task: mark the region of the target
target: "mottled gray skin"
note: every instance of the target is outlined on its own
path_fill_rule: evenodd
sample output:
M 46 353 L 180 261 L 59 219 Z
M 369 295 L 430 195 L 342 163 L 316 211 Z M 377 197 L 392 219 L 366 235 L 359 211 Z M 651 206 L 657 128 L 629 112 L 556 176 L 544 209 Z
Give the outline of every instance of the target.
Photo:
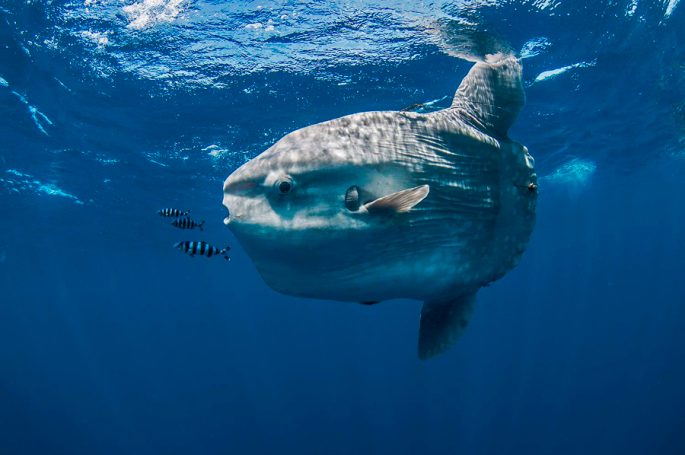
M 231 215 L 224 220 L 242 244 L 267 284 L 283 294 L 312 298 L 359 302 L 373 302 L 401 298 L 419 299 L 430 305 L 451 305 L 455 310 L 434 317 L 426 331 L 426 346 L 419 351 L 423 359 L 444 351 L 466 325 L 476 290 L 503 276 L 517 264 L 534 226 L 536 187 L 533 160 L 524 146 L 507 138 L 506 131 L 523 104 L 519 63 L 512 57 L 500 57 L 496 63 L 477 63 L 458 89 L 451 108 L 428 114 L 405 112 L 370 112 L 351 115 L 303 128 L 291 133 L 230 175 L 224 185 L 224 203 Z M 430 193 L 407 213 L 351 211 L 344 205 L 345 192 L 354 184 L 360 189 L 363 203 L 419 185 L 429 185 Z M 280 194 L 279 185 L 285 180 L 292 185 L 288 194 Z M 461 320 L 440 321 L 456 317 Z

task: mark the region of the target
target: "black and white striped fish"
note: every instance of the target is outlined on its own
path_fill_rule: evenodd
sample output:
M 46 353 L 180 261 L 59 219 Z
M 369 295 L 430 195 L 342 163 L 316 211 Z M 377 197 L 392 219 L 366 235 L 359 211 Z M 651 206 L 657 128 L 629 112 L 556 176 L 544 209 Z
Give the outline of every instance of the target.
M 217 248 L 203 241 L 183 241 L 175 244 L 174 247 L 182 251 L 188 253 L 192 258 L 197 254 L 209 257 L 217 255 L 222 255 L 227 261 L 230 260 L 228 253 L 230 247 L 228 246 L 222 249 Z
M 175 227 L 182 229 L 193 229 L 197 227 L 201 230 L 203 230 L 203 226 L 205 222 L 204 219 L 199 223 L 187 217 L 183 218 L 180 218 L 172 221 L 171 224 Z
M 161 209 L 157 212 L 160 216 L 165 217 L 177 217 L 188 216 L 190 212 L 190 210 L 182 210 L 174 208 L 163 208 L 165 209 Z

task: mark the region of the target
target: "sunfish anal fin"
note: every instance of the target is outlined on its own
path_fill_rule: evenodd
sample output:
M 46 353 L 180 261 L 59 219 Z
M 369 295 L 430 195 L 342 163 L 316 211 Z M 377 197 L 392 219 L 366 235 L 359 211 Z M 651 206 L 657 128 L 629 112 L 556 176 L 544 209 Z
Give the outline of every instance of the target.
M 475 300 L 475 292 L 463 295 L 449 301 L 438 303 L 425 302 L 422 306 L 418 344 L 418 355 L 420 359 L 425 360 L 445 352 L 465 331 L 474 308 Z
M 386 196 L 381 197 L 363 205 L 363 207 L 367 212 L 372 214 L 387 213 L 402 213 L 407 212 L 425 199 L 429 192 L 429 185 L 423 185 L 396 192 Z
M 453 99 L 452 108 L 459 110 L 459 114 L 465 121 L 499 137 L 506 137 L 509 128 L 517 116 L 525 101 L 525 96 L 521 76 L 521 65 L 515 56 L 509 55 L 496 54 L 487 56 L 486 60 L 475 64 L 461 83 Z

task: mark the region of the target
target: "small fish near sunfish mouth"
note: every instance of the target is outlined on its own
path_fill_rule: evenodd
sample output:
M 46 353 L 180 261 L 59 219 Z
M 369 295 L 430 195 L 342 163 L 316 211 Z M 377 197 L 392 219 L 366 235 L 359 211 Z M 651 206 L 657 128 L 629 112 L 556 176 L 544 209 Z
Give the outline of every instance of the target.
M 179 217 L 188 216 L 190 212 L 190 210 L 182 210 L 174 208 L 165 208 L 157 211 L 158 214 L 163 217 Z
M 277 291 L 294 296 L 372 304 L 391 299 L 408 298 L 422 301 L 417 355 L 423 360 L 445 352 L 466 329 L 478 289 L 502 277 L 517 264 L 527 245 L 535 223 L 537 183 L 533 159 L 524 146 L 508 138 L 508 131 L 525 102 L 519 59 L 498 53 L 474 65 L 461 83 L 449 108 L 430 113 L 384 111 L 359 113 L 320 123 L 292 132 L 257 157 L 237 169 L 225 180 L 223 203 L 230 211 L 224 222 L 238 238 L 267 284 Z
M 203 231 L 203 226 L 205 222 L 204 220 L 200 221 L 199 223 L 193 220 L 188 217 L 185 217 L 174 220 L 169 224 L 180 229 L 191 229 L 198 228 Z
M 192 257 L 199 255 L 208 257 L 217 256 L 223 256 L 227 262 L 231 258 L 227 255 L 230 248 L 229 246 L 222 249 L 217 248 L 203 241 L 182 241 L 174 244 L 174 247 L 188 254 Z

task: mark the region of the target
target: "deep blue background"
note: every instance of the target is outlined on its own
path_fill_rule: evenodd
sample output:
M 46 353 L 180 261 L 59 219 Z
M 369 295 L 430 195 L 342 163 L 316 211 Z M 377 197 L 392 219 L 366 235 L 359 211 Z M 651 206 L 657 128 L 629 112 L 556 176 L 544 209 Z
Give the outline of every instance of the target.
M 547 51 L 523 61 L 528 103 L 510 134 L 530 148 L 541 176 L 537 226 L 524 258 L 514 271 L 481 292 L 470 330 L 448 354 L 424 363 L 416 358 L 419 303 L 398 300 L 371 307 L 282 297 L 267 288 L 222 222 L 221 182 L 235 168 L 292 129 L 355 111 L 398 108 L 450 95 L 471 64 L 448 56 L 432 40 L 396 25 L 397 5 L 356 8 L 338 3 L 256 7 L 260 3 L 191 2 L 175 20 L 132 31 L 118 2 L 101 2 L 99 11 L 78 2 L 40 4 L 2 1 L 0 5 L 0 75 L 9 84 L 0 91 L 0 453 L 432 453 L 685 454 L 685 201 L 683 5 L 666 15 L 662 2 L 621 2 L 567 2 L 540 9 L 531 2 L 503 2 L 498 6 L 427 5 L 438 16 L 474 19 L 477 29 L 498 36 L 518 50 L 530 38 L 545 37 L 551 44 Z M 189 39 L 210 40 L 196 24 L 211 16 L 224 41 L 244 32 L 244 25 L 301 9 L 288 34 L 237 39 L 243 52 L 194 61 L 185 47 Z M 355 42 L 360 30 L 373 38 L 372 53 L 342 59 L 344 45 L 315 61 L 270 67 L 264 48 L 275 45 L 282 55 L 298 55 L 297 44 L 336 47 L 326 37 Z M 185 238 L 232 245 L 233 261 L 191 258 L 170 247 Z M 154 213 L 163 206 L 188 207 L 208 224 L 205 233 L 176 231 Z M 197 74 L 186 79 L 149 77 L 139 71 L 162 61 Z M 535 84 L 539 72 L 596 59 L 596 63 Z M 100 48 L 82 39 L 81 30 L 108 30 L 111 43 Z M 52 120 L 41 132 L 14 90 Z M 53 185 L 79 199 L 47 194 L 41 185 Z M 202 150 L 213 143 L 227 152 L 215 159 Z M 384 44 L 403 48 L 382 58 Z M 240 65 L 240 58 L 254 59 L 252 72 Z M 211 85 L 198 82 L 208 73 L 216 76 Z

